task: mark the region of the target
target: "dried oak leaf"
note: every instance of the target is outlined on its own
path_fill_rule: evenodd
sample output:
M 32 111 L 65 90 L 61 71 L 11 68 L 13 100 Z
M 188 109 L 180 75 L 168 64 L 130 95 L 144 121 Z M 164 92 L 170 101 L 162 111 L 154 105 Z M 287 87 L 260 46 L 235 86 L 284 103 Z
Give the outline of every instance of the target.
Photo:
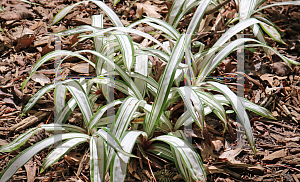
M 136 14 L 137 18 L 141 18 L 144 12 L 149 17 L 161 18 L 162 16 L 156 12 L 160 12 L 162 10 L 158 7 L 153 5 L 152 6 L 150 1 L 148 1 L 144 3 L 136 3 L 135 6 L 137 7 Z
M 26 35 L 20 38 L 18 38 L 18 42 L 15 49 L 16 49 L 17 53 L 18 52 L 22 49 L 28 48 L 35 38 L 34 34 L 33 36 Z
M 48 77 L 41 73 L 37 72 L 36 72 L 32 75 L 31 79 L 39 83 L 43 86 L 47 83 L 50 83 L 50 79 Z

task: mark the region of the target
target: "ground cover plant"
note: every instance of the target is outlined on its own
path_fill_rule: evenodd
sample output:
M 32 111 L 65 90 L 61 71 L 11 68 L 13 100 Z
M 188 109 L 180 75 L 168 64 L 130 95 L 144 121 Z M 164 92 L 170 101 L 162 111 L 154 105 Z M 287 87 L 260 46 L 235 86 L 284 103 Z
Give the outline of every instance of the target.
M 115 27 L 103 29 L 101 23 L 104 16 L 94 16 L 92 26 L 82 26 L 56 34 L 60 36 L 89 32 L 93 33 L 79 35 L 79 42 L 90 38 L 94 40 L 95 50 L 82 50 L 73 52 L 64 50 L 51 52 L 40 59 L 33 67 L 30 75 L 21 86 L 24 88 L 29 79 L 39 67 L 56 56 L 65 56 L 60 62 L 73 55 L 91 64 L 95 69 L 97 77 L 93 79 L 68 80 L 56 82 L 43 87 L 33 96 L 25 107 L 23 113 L 28 112 L 41 96 L 51 89 L 55 89 L 55 108 L 58 114 L 53 124 L 46 124 L 29 130 L 9 144 L 1 148 L 0 152 L 10 152 L 24 144 L 29 138 L 40 130 L 53 131 L 61 131 L 63 134 L 55 135 L 40 142 L 25 150 L 12 160 L 0 176 L 3 181 L 7 180 L 35 154 L 59 141 L 64 141 L 51 152 L 46 158 L 43 165 L 42 172 L 79 144 L 88 141 L 90 150 L 90 181 L 103 181 L 106 173 L 109 172 L 111 181 L 124 181 L 127 173 L 127 166 L 131 157 L 137 157 L 133 153 L 141 153 L 140 157 L 150 161 L 148 153 L 152 153 L 166 159 L 174 162 L 183 179 L 187 181 L 206 181 L 206 172 L 200 156 L 194 148 L 187 140 L 181 126 L 187 126 L 195 122 L 202 131 L 203 137 L 208 140 L 205 135 L 206 128 L 205 116 L 213 112 L 224 124 L 224 132 L 226 131 L 227 121 L 226 111 L 224 107 L 230 105 L 239 117 L 246 116 L 243 124 L 248 141 L 254 153 L 256 152 L 254 139 L 249 119 L 245 110 L 238 109 L 244 102 L 245 108 L 267 118 L 275 119 L 269 111 L 243 98 L 239 97 L 225 85 L 216 81 L 205 81 L 205 77 L 209 75 L 225 57 L 247 41 L 246 47 L 263 47 L 266 51 L 271 50 L 289 65 L 298 63 L 282 55 L 277 51 L 264 43 L 257 33 L 258 40 L 245 37 L 227 42 L 238 33 L 250 26 L 259 29 L 258 24 L 269 34 L 276 33 L 274 29 L 264 29 L 267 25 L 258 19 L 240 17 L 239 23 L 235 24 L 222 35 L 210 49 L 204 51 L 202 42 L 192 43 L 191 39 L 211 2 L 217 6 L 218 2 L 204 1 L 194 1 L 192 7 L 189 1 L 174 1 L 167 23 L 159 19 L 147 17 L 125 27 L 115 13 L 101 1 L 91 1 L 100 7 L 111 20 Z M 189 10 L 199 5 L 185 33 L 177 32 L 174 14 L 178 22 Z M 152 73 L 157 76 L 157 81 L 150 76 L 148 55 L 157 57 L 167 65 L 162 73 Z M 146 24 L 162 31 L 161 35 L 166 38 L 166 42 L 160 42 L 150 35 L 133 28 L 139 24 Z M 176 102 L 183 100 L 187 111 L 182 114 L 174 124 L 168 117 L 171 113 L 168 108 Z M 65 123 L 68 117 L 77 105 L 83 116 L 83 128 Z M 154 46 L 146 47 L 131 40 L 130 33 L 138 34 L 154 42 Z M 74 7 L 83 2 L 79 2 L 62 10 L 53 18 L 52 25 L 60 20 Z M 118 100 L 110 100 L 109 94 L 110 86 L 127 96 Z M 110 103 L 105 106 L 95 108 L 95 102 L 99 96 L 99 89 Z M 114 120 L 108 120 L 109 116 L 105 114 L 107 110 L 121 103 Z M 94 55 L 98 58 L 93 62 L 82 55 L 82 53 L 89 53 Z M 109 67 L 115 70 L 116 80 L 108 76 L 110 70 Z M 67 91 L 73 96 L 70 100 L 60 100 L 62 95 L 64 99 Z M 154 96 L 153 103 L 146 102 L 146 96 Z M 193 46 L 200 46 L 198 52 L 191 51 Z M 273 38 L 281 42 L 277 34 Z M 179 84 L 185 79 L 185 87 Z M 131 122 L 138 118 L 139 122 Z M 117 53 L 121 53 L 116 56 L 110 56 Z

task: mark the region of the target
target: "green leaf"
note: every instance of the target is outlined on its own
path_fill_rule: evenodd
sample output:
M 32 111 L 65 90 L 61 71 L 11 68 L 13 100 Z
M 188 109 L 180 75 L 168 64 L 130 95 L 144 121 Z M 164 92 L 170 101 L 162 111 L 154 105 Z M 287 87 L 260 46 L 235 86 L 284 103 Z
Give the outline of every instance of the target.
M 105 180 L 104 177 L 105 177 L 106 165 L 107 161 L 106 148 L 107 147 L 104 140 L 100 137 L 98 137 L 92 136 L 90 142 L 90 175 L 91 181 L 96 182 L 100 182 Z
M 135 70 L 134 68 L 135 72 L 136 72 L 146 77 L 148 76 L 148 56 L 146 55 L 141 55 L 136 57 Z M 147 86 L 147 82 L 136 77 L 134 81 L 143 97 L 145 96 Z
M 72 5 L 70 5 L 64 8 L 57 13 L 54 17 L 50 25 L 50 26 L 53 25 L 59 21 L 65 16 L 76 6 L 82 3 L 87 2 L 89 1 L 81 1 L 83 2 L 79 2 Z
M 189 87 L 185 86 L 185 87 L 176 88 L 176 89 L 184 101 L 184 103 L 186 107 L 190 114 L 196 122 L 196 124 L 201 128 L 199 129 L 203 129 L 204 125 L 204 118 L 203 107 L 201 101 L 195 92 Z
M 300 5 L 300 1 L 287 1 L 285 2 L 281 2 L 268 5 L 262 7 L 253 12 L 254 13 L 255 13 L 264 9 L 269 8 L 275 6 L 290 5 Z
M 166 143 L 170 145 L 172 149 L 176 151 L 175 156 L 173 153 L 174 159 L 174 161 L 178 163 L 177 167 L 178 166 L 185 166 L 188 171 L 188 172 L 194 180 L 205 181 L 206 181 L 206 173 L 201 159 L 198 153 L 194 150 L 192 145 L 185 141 L 175 136 L 166 135 L 162 135 L 155 138 L 150 141 L 161 141 Z M 181 172 L 180 168 L 179 169 Z
M 97 123 L 106 111 L 111 108 L 122 103 L 124 101 L 118 100 L 116 100 L 102 107 L 94 114 L 89 123 L 88 127 L 91 129 L 92 129 L 97 126 Z
M 270 111 L 265 108 L 258 105 L 244 98 L 239 98 L 242 99 L 243 99 L 245 106 L 246 109 L 251 111 L 259 115 L 270 119 L 277 120 L 272 114 Z
M 171 161 L 175 161 L 174 160 L 171 149 L 170 150 L 170 146 L 160 143 L 154 143 L 150 145 L 149 149 L 145 150 L 159 156 L 160 157 L 167 159 Z
M 83 138 L 87 139 L 91 138 L 89 136 L 85 134 L 75 133 L 67 133 L 65 134 L 59 134 L 45 139 L 24 150 L 11 160 L 5 169 L 1 172 L 0 177 L 0 181 L 6 181 L 10 179 L 16 171 L 29 161 L 32 157 L 42 150 L 59 141 L 76 138 Z
M 43 164 L 41 168 L 40 173 L 44 172 L 47 168 L 56 162 L 63 156 L 67 153 L 71 151 L 74 147 L 84 142 L 87 142 L 87 139 L 85 138 L 77 138 L 73 139 L 70 139 L 62 143 L 53 150 L 47 156 L 44 160 Z
M 121 50 L 123 60 L 124 64 L 126 67 L 128 72 L 131 72 L 131 69 L 135 61 L 134 52 L 133 42 L 130 36 L 128 35 L 115 35 L 119 43 Z
M 170 10 L 168 16 L 167 21 L 170 25 L 174 25 L 173 24 L 178 17 L 181 11 L 181 10 L 183 7 L 185 0 L 175 0 L 173 3 L 173 4 Z
M 40 128 L 45 129 L 45 131 L 66 131 L 80 133 L 86 133 L 86 130 L 82 128 L 75 125 L 67 124 L 63 124 L 54 123 L 50 124 L 44 124 L 40 125 Z
M 94 63 L 88 60 L 88 59 L 81 55 L 70 51 L 62 50 L 57 50 L 52 52 L 51 52 L 42 57 L 36 64 L 32 67 L 30 75 L 27 78 L 23 83 L 22 86 L 22 90 L 23 90 L 27 83 L 35 72 L 41 65 L 55 57 L 60 56 L 74 56 L 84 60 L 91 64 L 94 68 L 95 67 Z M 61 65 L 61 63 L 65 58 L 60 62 Z
M 21 146 L 32 136 L 37 133 L 40 129 L 38 128 L 32 128 L 30 129 L 24 133 L 20 135 L 11 142 L 8 144 L 1 147 L 0 148 L 0 152 L 9 152 L 13 151 L 17 149 Z
M 77 80 L 67 80 L 63 82 L 65 83 L 64 84 L 70 92 L 76 101 L 81 111 L 84 121 L 86 124 L 87 125 L 92 117 L 92 113 L 91 106 L 89 99 L 88 99 L 85 91 L 81 85 Z
M 121 0 L 114 0 L 114 5 L 115 5 Z
M 233 92 L 225 85 L 216 82 L 208 81 L 210 82 L 205 82 L 216 88 L 218 92 L 222 93 L 230 102 L 237 115 L 241 122 L 245 130 L 245 133 L 247 137 L 247 139 L 254 153 L 256 153 L 255 142 L 253 135 L 251 126 L 249 118 L 247 113 L 245 109 L 244 110 L 244 105 L 239 97 Z
M 122 155 L 124 154 L 119 154 L 119 156 L 115 155 L 113 159 L 112 158 L 112 163 L 110 173 L 111 181 L 113 182 L 117 182 L 124 181 L 127 173 L 127 168 L 129 161 L 130 157 L 126 156 Z M 136 142 L 137 138 L 142 134 L 147 140 L 147 134 L 141 131 L 130 131 L 128 132 L 127 132 L 121 142 L 121 146 L 123 146 L 124 151 L 130 153 L 132 152 L 133 147 Z
M 181 35 L 175 46 L 170 58 L 170 60 L 167 65 L 159 81 L 159 86 L 152 110 L 150 114 L 149 119 L 144 121 L 144 130 L 147 134 L 150 137 L 154 131 L 156 126 L 163 111 L 164 106 L 169 94 L 177 68 L 183 57 L 184 48 L 185 36 Z
M 126 152 L 127 151 L 124 151 L 122 147 L 119 142 L 119 141 L 113 134 L 108 131 L 103 130 L 106 128 L 101 129 L 103 128 L 100 129 L 92 135 L 96 137 L 99 136 L 97 137 L 102 137 L 107 143 L 110 146 L 116 151 L 126 156 L 133 157 L 137 158 L 136 157 L 136 156 Z M 110 163 L 110 161 L 107 162 Z

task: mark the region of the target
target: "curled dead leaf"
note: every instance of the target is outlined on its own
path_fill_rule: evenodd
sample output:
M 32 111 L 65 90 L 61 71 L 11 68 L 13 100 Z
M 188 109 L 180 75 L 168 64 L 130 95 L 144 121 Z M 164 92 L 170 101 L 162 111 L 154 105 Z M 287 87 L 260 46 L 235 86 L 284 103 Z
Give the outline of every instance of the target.
M 137 18 L 141 18 L 144 12 L 149 17 L 161 18 L 162 16 L 158 13 L 156 13 L 161 11 L 162 10 L 158 7 L 153 5 L 152 6 L 150 1 L 148 1 L 144 3 L 135 3 L 135 5 L 137 8 L 136 12 L 136 16 Z

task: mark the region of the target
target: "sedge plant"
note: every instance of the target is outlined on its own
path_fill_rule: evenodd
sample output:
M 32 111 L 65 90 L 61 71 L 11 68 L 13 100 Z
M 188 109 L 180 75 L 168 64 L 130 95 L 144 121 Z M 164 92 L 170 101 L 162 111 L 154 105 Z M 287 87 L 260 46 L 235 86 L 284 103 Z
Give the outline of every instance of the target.
M 30 78 L 41 65 L 57 56 L 66 56 L 61 62 L 70 56 L 74 56 L 86 61 L 95 68 L 97 78 L 86 80 L 66 80 L 47 85 L 40 89 L 30 100 L 24 108 L 23 113 L 28 112 L 40 97 L 50 90 L 54 89 L 55 108 L 58 113 L 54 123 L 42 125 L 32 129 L 21 135 L 9 144 L 0 148 L 0 152 L 9 152 L 15 150 L 39 130 L 44 129 L 48 131 L 61 131 L 62 133 L 43 140 L 17 155 L 7 166 L 0 176 L 0 181 L 6 181 L 35 154 L 59 141 L 64 141 L 49 153 L 43 162 L 42 172 L 79 144 L 85 142 L 89 142 L 90 158 L 90 181 L 104 181 L 105 174 L 109 172 L 111 181 L 124 181 L 130 157 L 137 157 L 131 153 L 137 149 L 148 161 L 147 152 L 174 162 L 179 172 L 185 181 L 206 181 L 206 172 L 200 156 L 194 148 L 187 140 L 181 126 L 186 126 L 195 122 L 201 130 L 205 130 L 205 115 L 212 112 L 223 122 L 226 129 L 227 118 L 224 106 L 231 105 L 240 118 L 245 117 L 242 121 L 249 144 L 255 153 L 255 144 L 248 115 L 245 110 L 237 109 L 241 104 L 247 109 L 268 118 L 275 119 L 269 111 L 243 98 L 239 97 L 225 85 L 214 81 L 205 81 L 205 79 L 226 56 L 237 49 L 241 45 L 247 43 L 248 48 L 260 46 L 272 50 L 288 63 L 297 63 L 277 53 L 277 51 L 256 39 L 242 38 L 230 42 L 231 38 L 244 29 L 258 23 L 250 18 L 241 21 L 226 31 L 210 49 L 204 51 L 204 44 L 200 42 L 191 42 L 191 38 L 199 24 L 207 8 L 213 2 L 209 0 L 202 0 L 196 5 L 199 5 L 189 25 L 185 34 L 180 34 L 174 25 L 155 18 L 147 17 L 125 27 L 115 13 L 101 1 L 91 1 L 100 7 L 110 19 L 115 26 L 110 28 L 103 28 L 102 22 L 103 16 L 93 16 L 92 26 L 82 26 L 56 34 L 62 36 L 81 33 L 89 31 L 93 33 L 80 35 L 80 42 L 93 37 L 95 50 L 82 50 L 74 52 L 63 50 L 54 51 L 44 56 L 33 66 L 30 76 L 24 81 L 22 88 L 24 88 Z M 152 70 L 147 68 L 150 63 L 148 55 L 154 56 L 167 64 L 157 83 L 150 75 Z M 184 101 L 187 111 L 182 114 L 174 124 L 170 121 L 168 107 L 180 99 Z M 166 41 L 160 42 L 148 34 L 133 28 L 139 24 L 146 24 L 164 33 L 160 34 L 165 37 Z M 83 128 L 66 123 L 67 118 L 78 105 L 83 117 Z M 154 42 L 153 46 L 147 47 L 132 41 L 129 33 L 137 34 Z M 122 100 L 110 100 L 108 87 L 113 87 L 126 95 Z M 56 23 L 77 5 L 87 1 L 83 1 L 65 8 L 54 17 L 52 24 Z M 95 106 L 99 88 L 104 94 L 105 98 L 109 101 L 107 105 L 100 107 Z M 116 115 L 111 119 L 105 113 L 116 105 L 120 105 Z M 82 53 L 89 53 L 94 55 L 98 58 L 93 62 L 82 55 Z M 145 102 L 146 95 L 154 96 L 153 104 Z M 191 52 L 191 45 L 200 47 L 197 53 Z M 69 101 L 65 100 L 66 92 L 70 92 L 72 97 Z M 187 81 L 186 87 L 179 84 L 185 77 Z M 119 79 L 114 79 L 108 76 L 113 71 L 113 75 L 118 75 Z M 110 56 L 120 52 L 119 56 Z M 132 121 L 140 118 L 138 123 Z M 212 94 L 216 92 L 220 94 Z

